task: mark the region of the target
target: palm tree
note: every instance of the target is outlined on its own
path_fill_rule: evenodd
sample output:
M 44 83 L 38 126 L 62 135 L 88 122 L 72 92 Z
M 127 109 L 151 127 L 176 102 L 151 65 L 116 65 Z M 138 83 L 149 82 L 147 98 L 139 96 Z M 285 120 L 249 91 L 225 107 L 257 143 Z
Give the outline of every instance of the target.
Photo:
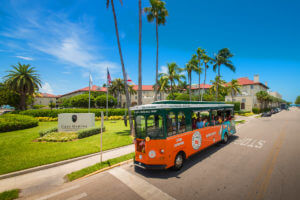
M 213 60 L 215 64 L 213 65 L 213 69 L 216 73 L 216 70 L 218 70 L 218 76 L 221 77 L 220 70 L 221 65 L 225 65 L 228 68 L 234 72 L 235 72 L 235 66 L 233 65 L 231 60 L 229 60 L 233 55 L 228 48 L 224 48 L 220 50 L 219 51 L 217 55 L 216 54 L 214 59 L 215 60 Z M 218 98 L 218 87 L 216 93 L 216 98 Z
M 142 5 L 141 0 L 139 0 L 139 50 L 138 71 L 138 105 L 141 105 L 142 103 L 142 47 L 141 49 L 142 43 L 141 45 L 142 41 Z
M 202 102 L 202 97 L 200 97 L 201 95 L 200 96 L 201 85 L 200 87 L 201 83 L 201 78 L 200 80 L 202 71 L 201 64 L 202 66 L 201 60 L 203 60 L 203 55 L 206 53 L 205 50 L 199 47 L 196 51 L 197 52 L 198 64 L 198 72 L 197 72 L 199 75 L 199 101 L 201 100 Z
M 35 69 L 28 64 L 24 64 L 18 63 L 18 65 L 12 66 L 13 70 L 9 70 L 8 72 L 9 74 L 4 77 L 5 81 L 5 84 L 13 91 L 17 92 L 20 96 L 20 108 L 21 110 L 25 110 L 27 106 L 26 101 L 28 97 L 33 95 L 35 91 L 37 91 L 41 85 L 41 81 L 39 77 L 39 74 L 37 74 Z
M 238 80 L 234 79 L 232 79 L 232 81 L 227 85 L 229 86 L 227 86 L 232 98 L 232 102 L 233 100 L 233 96 L 237 96 L 236 95 L 241 93 L 240 89 L 241 85 L 239 85 Z
M 166 77 L 161 76 L 158 81 L 158 82 L 157 86 L 155 83 L 154 85 L 154 89 L 156 86 L 160 94 L 160 98 L 161 96 L 160 100 L 163 100 L 164 98 L 163 94 L 165 93 L 169 93 L 168 92 L 170 88 L 168 83 L 168 79 L 164 78 Z
M 213 84 L 212 85 L 210 88 L 210 92 L 211 94 L 215 94 L 219 91 L 222 96 L 226 96 L 227 94 L 227 88 L 225 86 L 226 82 L 223 80 L 222 80 L 220 76 L 216 76 L 214 81 L 209 81 Z M 220 100 L 218 99 L 220 98 L 215 98 L 216 101 Z
M 189 86 L 187 82 L 185 81 L 180 81 L 177 88 L 179 92 L 189 91 L 188 90 Z
M 191 102 L 191 89 L 192 77 L 192 73 L 193 71 L 198 72 L 199 68 L 198 70 L 198 65 L 197 56 L 194 54 L 191 59 L 182 70 L 187 71 L 188 75 L 189 85 L 189 98 Z
M 112 12 L 113 12 L 115 28 L 117 40 L 119 52 L 120 59 L 122 68 L 124 83 L 125 89 L 126 103 L 128 111 L 129 116 L 130 128 L 132 136 L 134 134 L 133 129 L 133 125 L 131 113 L 130 108 L 130 99 L 128 89 L 127 80 L 126 71 L 123 59 L 121 47 L 119 36 L 117 21 L 116 13 L 115 11 L 114 4 L 113 0 L 106 0 L 106 5 L 107 9 L 109 7 L 109 3 L 111 2 Z M 120 0 L 120 1 L 122 5 L 122 1 Z
M 168 63 L 167 66 L 168 70 L 167 73 L 160 73 L 159 76 L 160 77 L 166 80 L 168 81 L 166 82 L 170 82 L 170 90 L 172 95 L 173 95 L 175 86 L 175 81 L 177 81 L 179 82 L 182 78 L 185 79 L 185 76 L 181 74 L 180 75 L 181 70 L 175 62 L 171 63 Z
M 144 8 L 144 10 L 147 14 L 148 12 L 147 19 L 150 23 L 151 21 L 152 23 L 155 18 L 156 30 L 156 41 L 157 45 L 156 62 L 156 84 L 158 81 L 158 61 L 159 47 L 158 30 L 158 26 L 160 25 L 164 25 L 166 21 L 166 17 L 168 16 L 168 12 L 165 7 L 165 2 L 164 2 L 160 0 L 150 0 L 150 2 L 151 6 L 149 7 Z M 155 90 L 155 95 L 154 99 L 156 102 L 157 98 L 157 94 L 158 90 L 156 88 Z
M 130 97 L 130 103 L 131 101 L 131 96 L 137 94 L 137 92 L 134 88 L 134 85 L 130 85 L 128 86 Z
M 208 63 L 209 64 L 212 64 L 212 58 L 211 58 L 205 54 L 202 55 L 202 60 L 203 60 L 205 72 L 204 82 L 204 86 L 205 88 L 206 82 L 206 76 L 207 70 L 209 67 Z M 203 97 L 204 89 L 203 87 L 202 89 L 201 100 L 202 102 Z

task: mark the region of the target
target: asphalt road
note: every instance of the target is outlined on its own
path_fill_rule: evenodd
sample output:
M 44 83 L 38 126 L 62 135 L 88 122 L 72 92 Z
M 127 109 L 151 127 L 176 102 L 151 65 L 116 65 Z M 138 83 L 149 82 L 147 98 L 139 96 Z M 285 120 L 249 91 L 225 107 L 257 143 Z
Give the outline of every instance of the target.
M 102 173 L 64 185 L 46 193 L 28 197 L 28 199 L 64 199 L 68 200 L 89 199 L 117 199 L 115 200 L 125 199 L 228 199 L 232 200 L 237 199 L 292 199 L 300 199 L 300 117 L 300 109 L 294 109 L 290 111 L 283 111 L 269 118 L 252 118 L 248 123 L 244 124 L 239 127 L 236 135 L 230 138 L 230 142 L 225 145 L 215 145 L 193 156 L 186 161 L 184 166 L 181 171 L 177 172 L 171 170 L 157 171 L 147 171 L 139 169 L 134 169 L 132 164 L 124 165 Z

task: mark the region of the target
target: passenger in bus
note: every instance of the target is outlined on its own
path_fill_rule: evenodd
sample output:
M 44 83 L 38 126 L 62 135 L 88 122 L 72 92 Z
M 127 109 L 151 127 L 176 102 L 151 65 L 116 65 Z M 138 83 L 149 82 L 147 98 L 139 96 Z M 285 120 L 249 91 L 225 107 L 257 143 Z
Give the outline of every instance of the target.
M 194 130 L 198 127 L 196 125 L 197 121 L 196 118 L 192 118 L 192 130 Z
M 203 128 L 204 125 L 202 120 L 200 119 L 202 118 L 198 118 L 197 120 L 196 127 L 197 125 L 197 129 Z
M 214 120 L 214 116 L 212 116 L 211 120 L 210 125 L 214 126 L 216 123 L 215 118 Z
M 207 118 L 206 117 L 203 121 L 204 127 L 210 126 L 209 125 L 209 123 Z
M 223 117 L 219 116 L 218 121 L 219 124 L 222 124 L 223 122 L 222 118 Z

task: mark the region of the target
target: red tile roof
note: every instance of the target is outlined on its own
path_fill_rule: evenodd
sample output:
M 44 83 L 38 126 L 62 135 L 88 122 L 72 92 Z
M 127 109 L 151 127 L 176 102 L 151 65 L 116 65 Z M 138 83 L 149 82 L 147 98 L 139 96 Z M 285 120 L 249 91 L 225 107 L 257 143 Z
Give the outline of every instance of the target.
M 205 84 L 200 84 L 200 89 L 205 88 L 203 89 L 208 89 L 212 86 L 208 84 L 203 85 Z M 192 88 L 192 90 L 195 89 L 199 89 L 199 84 L 196 85 L 198 86 L 192 86 L 191 90 Z
M 257 85 L 261 85 L 266 88 L 267 88 L 269 87 L 264 84 L 259 82 L 255 82 L 251 80 L 247 77 L 240 77 L 242 78 L 238 78 L 237 80 L 240 86 L 241 85 L 255 85 L 259 84 Z M 226 85 L 230 84 L 232 82 L 228 82 Z
M 101 87 L 94 85 L 92 86 L 90 91 L 97 92 L 105 92 L 107 91 L 105 87 Z M 61 95 L 62 96 L 64 96 L 79 92 L 87 92 L 89 91 L 89 87 L 86 87 L 79 89 L 72 92 Z
M 142 91 L 152 91 L 153 90 L 153 86 L 151 85 L 142 85 Z M 134 85 L 133 89 L 136 90 L 138 90 L 138 85 Z
M 41 93 L 36 97 L 45 98 L 55 98 L 59 96 L 47 93 Z

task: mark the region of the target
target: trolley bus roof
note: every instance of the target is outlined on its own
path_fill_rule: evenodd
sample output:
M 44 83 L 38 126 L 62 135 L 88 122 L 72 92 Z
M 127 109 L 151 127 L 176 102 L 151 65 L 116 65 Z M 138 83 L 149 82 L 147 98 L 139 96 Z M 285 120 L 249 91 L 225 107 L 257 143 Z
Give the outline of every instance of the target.
M 204 102 L 194 101 L 190 102 L 186 101 L 156 101 L 155 103 L 142 105 L 131 107 L 131 110 L 143 110 L 162 109 L 177 109 L 181 108 L 198 109 L 219 109 L 228 108 L 232 108 L 235 106 L 232 104 L 226 104 L 223 102 Z

